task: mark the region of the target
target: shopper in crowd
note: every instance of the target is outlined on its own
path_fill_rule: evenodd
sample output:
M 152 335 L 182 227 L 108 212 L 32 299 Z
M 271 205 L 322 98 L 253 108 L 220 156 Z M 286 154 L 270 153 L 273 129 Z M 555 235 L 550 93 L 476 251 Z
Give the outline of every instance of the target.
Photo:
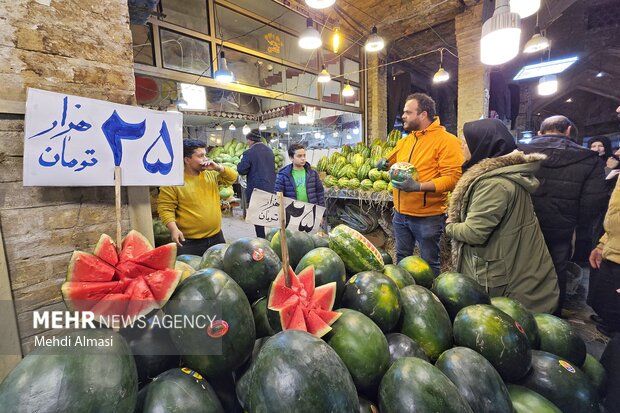
M 446 234 L 452 238 L 454 264 L 457 271 L 476 280 L 492 296 L 504 296 L 516 299 L 533 312 L 553 312 L 557 307 L 559 296 L 557 276 L 536 217 L 530 195 L 538 188 L 539 182 L 534 175 L 545 155 L 533 153 L 528 155 L 518 151 L 513 137 L 502 121 L 495 119 L 484 119 L 464 124 L 464 134 L 463 151 L 465 160 L 464 173 L 451 196 Z
M 589 147 L 593 152 L 594 150 L 605 163 L 613 154 L 611 144 L 608 138 L 603 136 L 593 138 L 589 142 Z
M 161 220 L 169 229 L 173 241 L 178 244 L 177 255 L 190 254 L 201 256 L 210 246 L 225 242 L 224 236 L 221 229 L 221 214 L 219 190 L 218 184 L 230 185 L 237 179 L 238 173 L 229 167 L 218 164 L 206 157 L 205 143 L 195 139 L 183 140 L 184 172 L 184 184 L 180 186 L 173 186 L 161 187 L 158 199 L 158 213 Z
M 540 182 L 538 190 L 532 195 L 535 211 L 556 270 L 560 289 L 560 300 L 556 315 L 560 315 L 566 293 L 569 260 L 572 254 L 572 240 L 577 222 L 591 223 L 604 207 L 606 199 L 603 164 L 597 153 L 583 147 L 572 141 L 570 137 L 574 127 L 571 121 L 564 116 L 553 116 L 544 120 L 541 125 L 539 135 L 528 144 L 519 146 L 526 153 L 542 153 L 547 155 L 536 175 Z
M 589 257 L 591 266 L 598 270 L 596 282 L 591 293 L 591 306 L 600 318 L 594 318 L 598 322 L 597 329 L 610 337 L 615 332 L 620 332 L 620 276 L 620 184 L 617 182 L 611 198 L 604 222 L 605 233 L 601 238 L 596 248 L 593 249 Z
M 306 151 L 304 145 L 295 143 L 288 146 L 288 154 L 292 163 L 280 169 L 276 177 L 275 192 L 283 192 L 284 196 L 290 198 L 322 206 L 325 206 L 324 193 L 324 189 L 318 173 L 311 166 L 306 160 Z
M 379 169 L 386 170 L 395 162 L 408 162 L 417 169 L 419 182 L 411 178 L 402 182 L 392 181 L 395 213 L 393 219 L 393 228 L 396 244 L 397 262 L 412 254 L 417 242 L 422 258 L 429 263 L 435 275 L 440 273 L 440 238 L 445 226 L 445 216 L 448 192 L 453 190 L 462 172 L 463 156 L 461 152 L 459 139 L 445 130 L 440 124 L 440 120 L 436 113 L 436 104 L 430 96 L 418 92 L 407 97 L 402 116 L 405 131 L 409 132 L 408 136 L 398 141 L 396 147 L 376 165 Z
M 254 129 L 245 137 L 250 148 L 244 152 L 241 160 L 237 166 L 237 170 L 239 174 L 247 176 L 246 199 L 247 204 L 249 205 L 253 190 L 258 189 L 272 193 L 274 190 L 276 173 L 275 168 L 275 163 L 273 151 L 268 146 L 261 142 L 262 138 L 259 129 Z M 255 226 L 256 237 L 265 238 L 265 227 L 256 225 Z

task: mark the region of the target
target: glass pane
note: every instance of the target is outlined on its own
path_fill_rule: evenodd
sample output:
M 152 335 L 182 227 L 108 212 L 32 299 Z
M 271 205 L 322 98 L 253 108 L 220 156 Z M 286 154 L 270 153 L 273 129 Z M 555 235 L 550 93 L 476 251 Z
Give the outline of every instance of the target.
M 306 19 L 301 15 L 291 10 L 272 1 L 240 0 L 229 0 L 231 3 L 250 11 L 271 21 L 273 26 L 283 26 L 295 32 L 300 32 L 306 28 Z
M 150 65 L 154 65 L 152 38 L 152 26 L 150 25 L 130 25 L 131 29 L 133 42 L 133 48 L 134 62 Z
M 335 52 L 339 55 L 343 55 L 351 58 L 357 61 L 360 59 L 360 46 L 354 43 L 343 35 L 342 31 L 340 31 L 340 38 L 338 50 Z M 331 52 L 333 53 L 333 31 L 329 29 L 319 29 L 322 30 L 322 37 L 324 40 L 323 46 Z
M 360 88 L 352 85 L 351 86 L 355 92 L 353 96 L 349 97 L 343 97 L 343 98 L 345 105 L 349 106 L 358 107 L 360 106 Z
M 336 110 L 321 108 L 315 108 L 315 121 L 310 125 L 290 124 L 286 132 L 280 136 L 280 142 L 285 148 L 292 143 L 299 142 L 305 145 L 308 149 L 331 148 L 339 148 L 346 144 L 354 144 L 363 140 L 361 128 L 361 114 L 350 113 Z
M 336 81 L 330 81 L 330 82 L 322 84 L 322 100 L 326 102 L 332 102 L 330 103 L 340 104 L 341 83 Z
M 172 69 L 195 74 L 207 77 L 212 77 L 211 70 L 212 65 L 210 47 L 209 42 L 166 30 L 160 29 L 163 65 L 164 68 Z
M 206 0 L 161 0 L 163 14 L 165 15 L 164 20 L 182 27 L 194 30 L 202 33 L 209 34 L 209 24 L 207 6 Z
M 286 93 L 303 96 L 315 99 L 318 99 L 317 80 L 317 76 L 313 74 L 303 72 L 300 70 L 293 68 L 287 67 L 285 75 L 286 77 Z
M 227 61 L 228 67 L 233 73 L 237 82 L 243 84 L 278 91 L 285 91 L 285 86 L 283 79 L 285 67 L 279 64 L 266 61 L 260 58 L 230 49 L 224 48 L 225 56 Z
M 344 72 L 344 78 L 353 82 L 360 83 L 360 74 L 359 72 L 360 68 L 360 64 L 356 61 L 347 58 L 343 58 Z
M 269 55 L 275 58 L 284 60 L 307 67 L 310 70 L 316 71 L 318 67 L 317 52 L 305 50 L 298 47 L 298 38 L 288 33 L 247 17 L 221 6 L 216 6 L 216 24 L 218 33 L 222 39 Z
M 341 74 L 340 65 L 340 56 L 334 53 L 329 50 L 323 49 L 322 53 L 323 63 L 326 67 L 327 71 L 329 72 L 332 77 L 338 76 Z

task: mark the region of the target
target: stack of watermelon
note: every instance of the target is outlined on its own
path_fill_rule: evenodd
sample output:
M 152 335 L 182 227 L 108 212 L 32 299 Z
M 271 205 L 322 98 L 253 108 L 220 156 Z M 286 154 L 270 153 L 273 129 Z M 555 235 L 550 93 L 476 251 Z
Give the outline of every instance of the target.
M 368 147 L 360 142 L 354 146 L 344 145 L 339 152 L 335 152 L 329 157 L 322 157 L 317 164 L 317 170 L 326 173 L 323 182 L 326 187 L 379 192 L 393 190 L 388 173 L 384 171 L 378 171 L 375 167 L 379 160 L 387 156 L 396 144 L 401 135 L 400 131 L 394 129 L 389 135 L 386 141 L 375 139 Z
M 136 233 L 129 233 L 118 255 L 110 238 L 104 235 L 93 254 L 75 252 L 62 293 L 69 308 L 87 308 L 104 315 L 114 309 L 125 315 L 148 314 L 163 306 L 163 314 L 190 317 L 202 314 L 217 314 L 209 328 L 171 328 L 165 331 L 123 332 L 120 336 L 105 329 L 79 332 L 93 338 L 111 337 L 119 343 L 113 350 L 101 345 L 88 355 L 77 352 L 73 356 L 38 350 L 24 359 L 0 386 L 0 403 L 16 411 L 234 411 L 359 412 L 361 406 L 386 413 L 412 411 L 467 412 L 599 412 L 599 399 L 605 395 L 605 370 L 586 350 L 583 342 L 567 322 L 547 314 L 533 314 L 511 298 L 489 298 L 484 289 L 471 279 L 457 273 L 445 273 L 435 278 L 428 264 L 418 257 L 407 257 L 397 265 L 387 264 L 380 251 L 358 232 L 341 224 L 320 237 L 289 230 L 287 236 L 292 265 L 286 277 L 275 249 L 280 247 L 279 237 L 271 233 L 271 241 L 248 238 L 210 248 L 195 267 L 206 267 L 190 274 L 177 286 L 179 273 L 169 267 L 174 265 L 173 245 L 155 250 Z M 126 306 L 109 306 L 109 301 L 125 301 Z M 135 361 L 125 355 L 133 352 Z M 131 302 L 152 304 L 145 307 Z
M 216 162 L 232 168 L 236 170 L 236 166 L 240 161 L 243 154 L 248 148 L 246 143 L 237 141 L 233 139 L 221 147 L 216 147 L 207 154 L 208 157 Z M 276 170 L 282 167 L 284 159 L 281 151 L 276 148 L 272 149 L 274 156 L 274 166 Z M 263 143 L 267 144 L 267 142 L 263 137 Z

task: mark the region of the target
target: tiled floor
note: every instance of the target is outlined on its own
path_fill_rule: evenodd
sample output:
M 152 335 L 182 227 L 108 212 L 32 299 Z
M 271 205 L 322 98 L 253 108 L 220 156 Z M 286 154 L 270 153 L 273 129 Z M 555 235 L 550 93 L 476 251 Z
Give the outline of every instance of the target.
M 575 294 L 569 295 L 563 315 L 571 324 L 584 340 L 589 353 L 599 359 L 605 345 L 610 339 L 598 332 L 593 321 L 591 321 L 589 317 L 593 312 L 585 302 L 587 291 L 589 270 L 586 267 L 583 271 L 583 275 Z M 222 228 L 227 242 L 231 242 L 239 238 L 255 236 L 254 227 L 243 220 L 241 208 L 234 208 L 232 214 L 225 214 L 223 218 Z

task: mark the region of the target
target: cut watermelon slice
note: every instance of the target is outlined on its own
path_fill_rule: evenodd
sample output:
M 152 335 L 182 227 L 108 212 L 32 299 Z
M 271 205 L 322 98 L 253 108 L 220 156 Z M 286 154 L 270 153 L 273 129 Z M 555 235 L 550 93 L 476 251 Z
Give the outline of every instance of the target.
M 95 255 L 114 267 L 118 263 L 119 259 L 116 247 L 114 242 L 110 236 L 106 234 L 102 234 L 98 242 L 95 247 L 94 251 L 94 255 Z
M 101 282 L 112 281 L 114 277 L 115 271 L 114 267 L 108 264 L 96 256 L 82 251 L 74 251 L 69 264 L 66 281 Z
M 115 266 L 111 265 L 116 253 L 116 247 L 111 237 L 102 234 L 95 249 L 95 255 L 80 251 L 74 251 L 69 265 L 67 279 L 61 288 L 63 297 L 68 308 L 73 311 L 93 311 L 97 322 L 102 317 L 108 317 L 113 315 L 126 316 L 137 316 L 146 315 L 166 304 L 181 279 L 182 272 L 174 269 L 176 252 L 176 244 L 172 243 L 153 249 L 146 239 L 136 231 L 131 231 L 123 242 L 123 248 L 117 258 Z
M 146 252 L 153 250 L 153 248 L 149 241 L 142 234 L 135 230 L 131 230 L 123 240 L 122 243 L 122 248 L 119 257 L 120 262 L 130 260 L 138 257 Z
M 296 275 L 290 266 L 289 271 L 291 287 L 286 287 L 284 274 L 281 270 L 272 284 L 268 301 L 268 309 L 279 312 L 280 323 L 283 330 L 295 329 L 309 332 L 317 337 L 321 337 L 331 330 L 330 325 L 340 317 L 340 313 L 331 311 L 335 300 L 336 292 L 336 282 L 329 283 L 315 288 L 314 266 L 309 266 Z

